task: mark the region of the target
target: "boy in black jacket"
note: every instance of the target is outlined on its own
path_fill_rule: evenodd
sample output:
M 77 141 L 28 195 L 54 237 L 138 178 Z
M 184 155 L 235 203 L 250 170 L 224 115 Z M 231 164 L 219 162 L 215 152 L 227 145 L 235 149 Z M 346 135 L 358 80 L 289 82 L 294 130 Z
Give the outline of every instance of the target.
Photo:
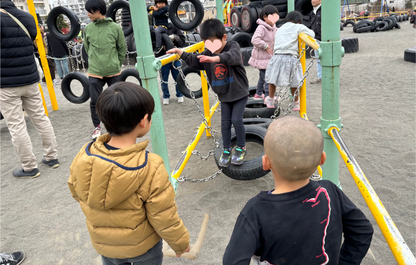
M 153 28 L 151 25 L 151 30 L 154 30 L 156 35 L 156 48 L 154 49 L 154 53 L 156 54 L 160 52 L 162 48 L 162 33 L 167 33 L 168 29 L 168 11 L 169 9 L 167 0 L 155 0 L 155 6 L 149 6 L 147 9 L 148 12 L 151 12 L 154 25 Z
M 312 181 L 308 178 L 313 174 L 317 166 L 325 163 L 326 155 L 323 149 L 323 138 L 321 132 L 312 122 L 296 117 L 284 117 L 273 122 L 269 127 L 264 140 L 265 156 L 263 156 L 263 169 L 272 171 L 275 182 L 275 189 L 270 191 L 262 191 L 255 197 L 248 201 L 237 220 L 231 239 L 223 258 L 223 264 L 229 265 L 244 264 L 248 265 L 252 256 L 256 263 L 264 265 L 275 264 L 304 264 L 313 265 L 324 264 L 331 265 L 360 264 L 369 249 L 373 233 L 373 229 L 369 221 L 365 216 L 336 185 L 327 180 L 317 181 Z M 343 233 L 344 241 L 341 247 Z
M 221 102 L 221 131 L 223 139 L 223 152 L 220 158 L 219 166 L 227 168 L 230 164 L 239 165 L 243 164 L 246 153 L 245 140 L 245 129 L 243 123 L 243 114 L 247 101 L 249 93 L 249 89 L 248 81 L 242 59 L 240 48 L 238 43 L 234 41 L 227 42 L 227 37 L 223 23 L 217 19 L 207 19 L 201 26 L 201 37 L 204 42 L 207 49 L 200 54 L 194 54 L 188 53 L 176 48 L 166 52 L 169 53 L 176 53 L 191 67 L 200 70 L 205 70 L 211 86 Z M 234 126 L 237 139 L 237 146 L 233 155 L 231 158 L 231 124 Z

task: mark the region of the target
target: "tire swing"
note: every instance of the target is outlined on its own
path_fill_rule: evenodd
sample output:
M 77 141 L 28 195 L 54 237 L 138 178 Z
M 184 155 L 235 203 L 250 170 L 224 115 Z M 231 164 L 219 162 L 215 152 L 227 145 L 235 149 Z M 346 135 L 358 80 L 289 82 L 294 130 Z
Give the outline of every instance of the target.
M 267 129 L 272 122 L 273 120 L 269 118 L 244 118 L 243 120 L 243 124 L 246 125 L 253 125 L 262 127 Z
M 264 118 L 269 118 L 274 115 L 275 111 L 277 107 L 273 108 L 267 108 L 267 107 L 263 100 L 256 100 L 258 99 L 249 98 L 246 104 L 246 105 L 243 116 L 245 118 L 259 118 L 257 117 Z M 277 117 L 280 113 L 280 107 L 278 111 Z
M 245 160 L 243 164 L 238 166 L 232 164 L 231 163 L 229 167 L 225 168 L 219 166 L 219 160 L 223 150 L 222 143 L 222 136 L 218 141 L 221 145 L 215 149 L 215 153 L 214 158 L 217 165 L 219 169 L 222 169 L 222 173 L 233 179 L 238 180 L 251 180 L 256 179 L 262 177 L 270 172 L 269 170 L 267 171 L 263 170 L 262 159 L 263 154 L 264 156 L 264 150 L 260 155 L 253 159 L 249 160 Z M 245 129 L 246 142 L 253 142 L 262 145 L 267 131 L 268 130 L 259 126 L 247 125 Z M 232 129 L 231 134 L 231 146 L 234 147 L 236 146 L 237 142 L 236 134 L 234 129 Z
M 76 104 L 80 104 L 85 102 L 90 98 L 88 77 L 78 72 L 72 72 L 67 75 L 64 78 L 61 83 L 61 88 L 62 92 L 66 99 L 72 103 Z M 71 81 L 76 80 L 80 81 L 83 87 L 83 92 L 81 96 L 76 96 L 73 92 L 71 88 Z
M 106 17 L 111 18 L 115 23 L 116 19 L 116 15 L 118 10 L 121 9 L 128 11 L 130 10 L 129 7 L 129 3 L 125 1 L 121 0 L 120 0 L 112 3 L 108 8 L 106 15 Z M 124 24 L 123 29 L 124 36 L 128 36 L 132 34 L 133 33 L 133 29 L 131 21 L 131 17 L 129 23 L 130 24 Z M 127 23 L 125 22 L 123 21 L 123 23 Z
M 57 6 L 50 11 L 48 15 L 47 24 L 49 31 L 53 35 L 58 39 L 62 41 L 70 41 L 77 37 L 80 31 L 80 22 L 78 17 L 75 12 L 70 9 L 63 6 Z M 70 22 L 71 27 L 68 33 L 64 34 L 61 29 L 58 29 L 58 18 L 62 15 L 67 16 Z
M 176 81 L 178 90 L 186 97 L 191 99 L 192 98 L 188 89 L 186 86 L 185 81 L 180 74 L 178 76 Z M 198 74 L 200 77 L 200 71 L 190 67 L 191 66 L 186 66 L 181 69 L 182 70 L 185 77 L 189 74 L 191 73 Z M 201 98 L 202 96 L 202 88 L 201 86 L 198 90 L 194 90 L 192 91 L 196 99 Z
M 123 70 L 120 75 L 121 82 L 122 81 L 126 81 L 127 78 L 131 76 L 136 78 L 139 82 L 142 87 L 142 82 L 138 71 L 136 69 L 132 68 L 128 68 L 128 69 Z
M 172 24 L 179 29 L 185 31 L 190 31 L 194 29 L 198 26 L 199 26 L 203 19 L 204 15 L 204 8 L 200 0 L 172 0 L 172 1 L 169 7 L 169 17 L 171 21 Z M 193 20 L 191 22 L 187 23 L 182 22 L 180 18 L 178 16 L 178 10 L 181 5 L 181 4 L 186 1 L 194 5 L 195 11 L 195 16 Z

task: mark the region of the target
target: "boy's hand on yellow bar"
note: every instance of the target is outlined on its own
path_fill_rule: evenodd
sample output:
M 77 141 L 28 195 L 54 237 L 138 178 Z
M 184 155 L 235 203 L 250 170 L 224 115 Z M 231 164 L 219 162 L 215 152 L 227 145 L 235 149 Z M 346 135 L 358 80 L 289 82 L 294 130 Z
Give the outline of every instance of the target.
M 175 53 L 179 55 L 180 56 L 181 56 L 183 52 L 182 50 L 177 48 L 172 48 L 174 49 L 171 49 L 166 52 L 167 54 L 171 54 Z

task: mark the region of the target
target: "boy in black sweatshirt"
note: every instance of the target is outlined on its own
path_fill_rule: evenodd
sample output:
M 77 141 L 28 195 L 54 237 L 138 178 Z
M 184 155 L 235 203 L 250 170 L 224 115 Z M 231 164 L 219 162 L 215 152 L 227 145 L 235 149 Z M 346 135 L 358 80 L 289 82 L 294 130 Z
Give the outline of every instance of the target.
M 327 180 L 317 181 L 312 181 L 308 178 L 313 174 L 317 166 L 325 163 L 326 155 L 323 149 L 323 138 L 321 132 L 312 122 L 296 117 L 284 117 L 273 122 L 269 127 L 264 140 L 265 157 L 263 155 L 263 169 L 272 171 L 275 182 L 275 189 L 270 191 L 262 191 L 255 197 L 250 199 L 238 217 L 231 239 L 223 258 L 223 265 L 248 265 L 252 256 L 256 264 L 267 265 L 271 264 L 344 265 L 360 264 L 369 249 L 373 232 L 372 226 L 365 216 L 336 185 Z M 345 240 L 341 246 L 343 235 Z
M 166 52 L 169 53 L 176 53 L 191 67 L 200 70 L 205 70 L 211 86 L 221 102 L 221 131 L 223 139 L 223 152 L 220 158 L 219 165 L 222 167 L 227 167 L 231 164 L 238 165 L 242 164 L 246 154 L 245 139 L 245 129 L 243 123 L 243 114 L 247 101 L 249 93 L 249 85 L 245 69 L 243 65 L 241 51 L 238 43 L 234 41 L 227 42 L 227 35 L 223 23 L 217 19 L 207 19 L 201 26 L 201 31 L 200 35 L 207 49 L 200 54 L 194 54 L 188 53 L 176 48 Z M 233 156 L 231 156 L 231 124 L 235 129 L 237 140 L 237 146 Z
M 169 9 L 167 0 L 155 0 L 155 6 L 149 6 L 146 10 L 152 14 L 152 19 L 154 24 L 153 28 L 151 25 L 151 30 L 155 30 L 156 40 L 156 48 L 154 49 L 154 53 L 156 54 L 160 52 L 162 48 L 162 35 L 163 33 L 167 33 L 168 29 L 168 11 Z

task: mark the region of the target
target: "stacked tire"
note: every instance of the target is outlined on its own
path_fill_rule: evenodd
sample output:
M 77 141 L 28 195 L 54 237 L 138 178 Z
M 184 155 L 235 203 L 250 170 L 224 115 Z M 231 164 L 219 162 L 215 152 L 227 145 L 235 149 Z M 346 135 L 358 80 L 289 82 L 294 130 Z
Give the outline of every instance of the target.
M 385 17 L 378 17 L 373 20 L 374 21 L 366 20 L 362 20 L 355 24 L 352 30 L 356 33 L 372 32 L 385 31 L 393 29 L 400 29 L 399 20 L 397 15 L 391 15 L 393 16 Z M 401 15 L 400 17 L 400 21 L 402 21 L 403 17 Z

